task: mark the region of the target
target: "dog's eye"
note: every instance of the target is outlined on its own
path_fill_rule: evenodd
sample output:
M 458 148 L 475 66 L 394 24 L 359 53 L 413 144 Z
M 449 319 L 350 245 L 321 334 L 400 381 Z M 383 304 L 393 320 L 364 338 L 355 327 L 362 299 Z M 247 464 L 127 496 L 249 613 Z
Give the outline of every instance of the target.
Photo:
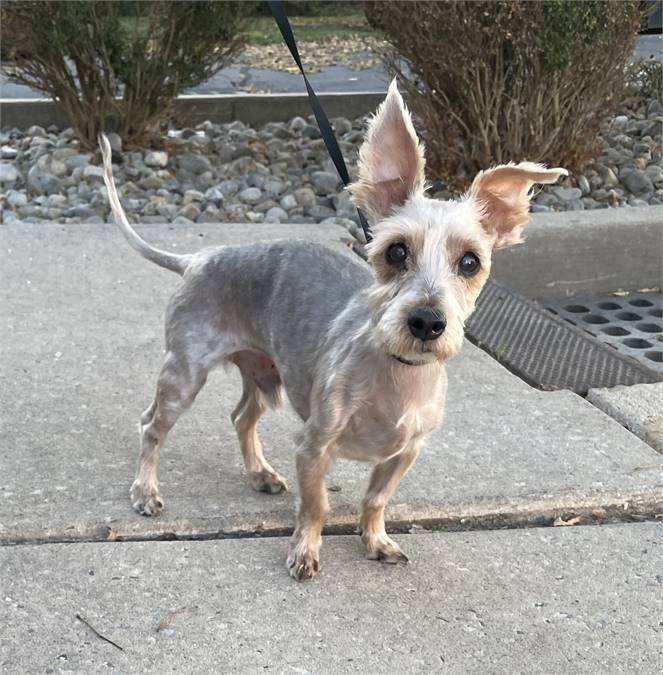
M 390 245 L 386 253 L 386 258 L 389 264 L 396 266 L 402 266 L 407 258 L 407 250 L 405 244 L 401 243 L 395 243 Z
M 466 252 L 459 261 L 459 272 L 464 276 L 468 277 L 472 276 L 478 272 L 480 268 L 480 263 L 478 258 L 473 252 Z

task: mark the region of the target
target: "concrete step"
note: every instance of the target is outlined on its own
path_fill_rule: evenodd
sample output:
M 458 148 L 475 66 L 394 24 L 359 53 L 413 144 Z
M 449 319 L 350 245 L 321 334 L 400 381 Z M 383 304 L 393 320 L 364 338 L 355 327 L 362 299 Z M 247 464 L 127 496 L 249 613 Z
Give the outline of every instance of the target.
M 500 673 L 632 673 L 658 675 L 663 669 L 663 523 L 397 536 L 398 542 L 410 556 L 411 564 L 392 566 L 365 560 L 359 537 L 325 537 L 321 573 L 312 581 L 299 585 L 288 577 L 283 564 L 288 540 L 280 538 L 194 542 L 111 543 L 0 547 L 2 594 L 0 601 L 0 668 L 3 672 L 158 673 L 168 672 L 227 673 Z M 79 615 L 122 650 L 99 638 L 75 616 Z
M 170 435 L 162 459 L 162 493 L 167 507 L 159 519 L 144 518 L 131 511 L 128 495 L 137 456 L 137 422 L 151 398 L 162 355 L 162 316 L 178 278 L 136 256 L 112 225 L 6 225 L 0 229 L 2 282 L 0 429 L 0 542 L 101 540 L 105 538 L 214 537 L 224 533 L 287 532 L 292 526 L 296 498 L 293 436 L 301 425 L 290 410 L 265 416 L 260 428 L 267 458 L 287 479 L 293 491 L 276 496 L 255 493 L 248 487 L 229 415 L 240 396 L 236 374 L 215 372 L 188 415 L 183 417 Z M 542 524 L 578 516 L 583 522 L 654 517 L 663 510 L 663 470 L 658 453 L 595 407 L 570 392 L 545 393 L 532 389 L 483 352 L 468 344 L 449 366 L 450 383 L 446 422 L 434 435 L 392 501 L 388 516 L 392 525 L 407 529 L 412 522 L 447 528 L 494 527 Z M 206 245 L 283 237 L 315 238 L 342 249 L 343 229 L 328 226 L 196 225 L 189 228 L 153 225 L 138 228 L 150 243 L 177 251 L 192 251 Z M 353 531 L 368 468 L 355 462 L 339 461 L 329 476 L 331 500 L 330 528 L 338 532 Z

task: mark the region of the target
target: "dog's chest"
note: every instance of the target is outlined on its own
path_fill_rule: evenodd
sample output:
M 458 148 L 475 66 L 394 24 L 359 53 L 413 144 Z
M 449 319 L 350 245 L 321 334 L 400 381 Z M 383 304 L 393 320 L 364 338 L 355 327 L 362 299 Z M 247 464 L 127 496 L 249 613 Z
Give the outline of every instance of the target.
M 416 383 L 409 383 L 409 386 L 399 386 L 398 382 L 377 379 L 370 396 L 363 397 L 361 404 L 350 418 L 340 441 L 338 452 L 341 457 L 363 461 L 383 461 L 400 452 L 408 445 L 430 432 L 442 422 L 446 387 L 446 377 L 443 373 L 431 386 L 423 387 Z

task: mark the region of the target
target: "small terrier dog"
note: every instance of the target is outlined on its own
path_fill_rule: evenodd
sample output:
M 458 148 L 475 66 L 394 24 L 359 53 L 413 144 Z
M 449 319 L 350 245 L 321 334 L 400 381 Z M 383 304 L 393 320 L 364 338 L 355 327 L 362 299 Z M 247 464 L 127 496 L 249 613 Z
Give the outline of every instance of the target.
M 367 246 L 369 265 L 313 243 L 292 241 L 221 247 L 188 255 L 176 255 L 150 247 L 130 226 L 118 197 L 112 174 L 110 146 L 105 136 L 100 138 L 109 201 L 115 219 L 130 245 L 148 260 L 183 276 L 165 312 L 166 354 L 153 401 L 141 417 L 140 448 L 137 475 L 129 493 L 134 509 L 147 516 L 159 515 L 163 505 L 157 476 L 160 452 L 170 429 L 194 400 L 212 368 L 230 362 L 240 370 L 244 393 L 231 415 L 252 488 L 274 494 L 286 489 L 285 481 L 264 458 L 255 426 L 266 409 L 280 406 L 284 390 L 304 424 L 297 438 L 296 463 L 300 503 L 286 564 L 290 575 L 300 581 L 318 572 L 322 529 L 328 507 L 324 476 L 337 456 L 374 464 L 360 517 L 361 536 L 369 558 L 389 562 L 408 561 L 398 545 L 385 533 L 384 508 L 417 455 L 425 438 L 442 420 L 447 384 L 444 363 L 462 347 L 464 324 L 490 271 L 492 250 L 518 243 L 528 219 L 529 191 L 534 183 L 552 183 L 568 172 L 528 162 L 504 165 L 478 173 L 467 194 L 458 201 L 441 201 L 425 197 L 424 151 L 394 81 L 370 124 L 359 157 L 358 180 L 349 187 L 353 202 L 367 214 L 375 238 Z

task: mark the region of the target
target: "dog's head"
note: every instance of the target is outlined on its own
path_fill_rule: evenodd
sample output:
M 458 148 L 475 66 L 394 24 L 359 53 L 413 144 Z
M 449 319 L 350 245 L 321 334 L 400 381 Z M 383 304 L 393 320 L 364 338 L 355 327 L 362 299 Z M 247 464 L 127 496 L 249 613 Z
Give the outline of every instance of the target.
M 456 201 L 441 201 L 425 197 L 424 152 L 394 80 L 385 100 L 369 124 L 365 141 L 360 151 L 358 180 L 349 187 L 353 202 L 368 215 L 374 239 L 366 248 L 376 278 L 369 295 L 375 338 L 388 353 L 407 362 L 429 362 L 448 359 L 461 348 L 465 321 L 473 311 L 476 299 L 489 274 L 492 250 L 518 243 L 529 216 L 529 191 L 534 183 L 552 183 L 567 172 L 562 168 L 548 169 L 541 165 L 528 162 L 498 166 L 478 174 L 466 195 Z

